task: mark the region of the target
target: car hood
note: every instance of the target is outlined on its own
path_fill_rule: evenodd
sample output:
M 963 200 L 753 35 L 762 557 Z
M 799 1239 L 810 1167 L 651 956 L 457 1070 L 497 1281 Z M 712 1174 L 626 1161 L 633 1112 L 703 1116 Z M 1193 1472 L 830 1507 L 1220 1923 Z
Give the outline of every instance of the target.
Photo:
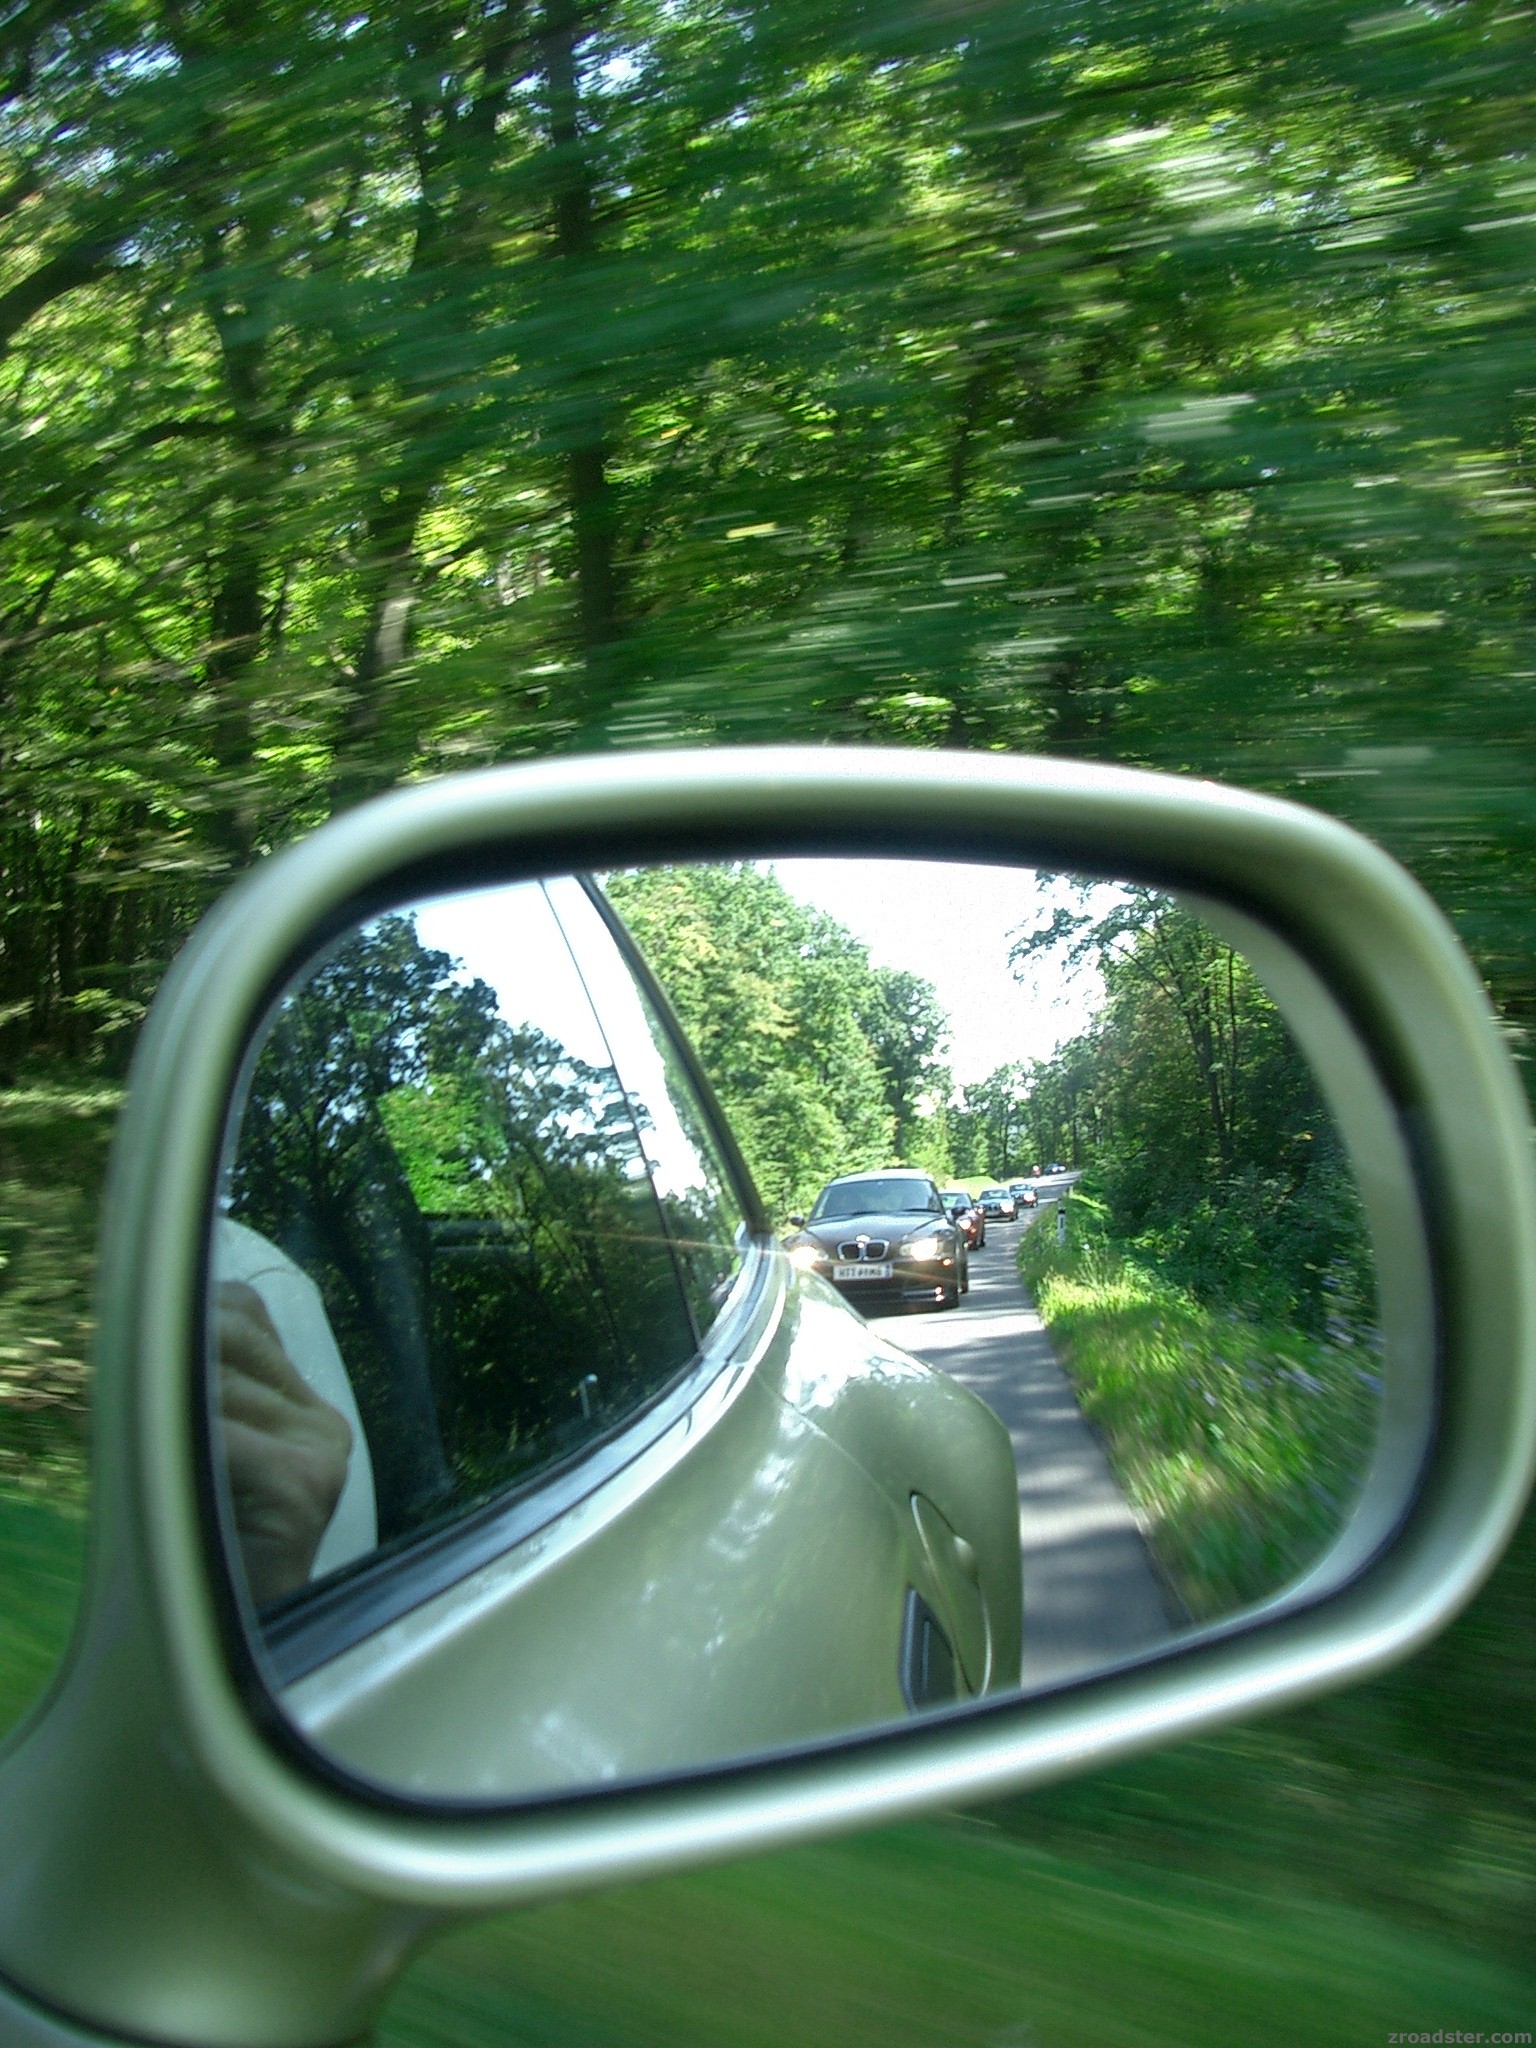
M 908 1212 L 878 1212 L 845 1218 L 819 1220 L 804 1227 L 797 1235 L 800 1241 L 811 1240 L 834 1255 L 842 1244 L 855 1242 L 860 1236 L 892 1246 L 929 1229 L 954 1228 L 947 1218 L 936 1215 L 915 1214 Z

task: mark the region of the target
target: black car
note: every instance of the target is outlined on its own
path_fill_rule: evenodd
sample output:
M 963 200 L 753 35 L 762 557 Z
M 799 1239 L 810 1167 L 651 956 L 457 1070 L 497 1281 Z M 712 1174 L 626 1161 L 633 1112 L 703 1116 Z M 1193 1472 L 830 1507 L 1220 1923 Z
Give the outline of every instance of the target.
M 1010 1190 L 1019 1209 L 1034 1208 L 1039 1204 L 1037 1191 L 1028 1180 L 1021 1179 L 1011 1183 Z
M 967 1250 L 984 1248 L 985 1242 L 985 1216 L 977 1200 L 964 1189 L 947 1189 L 940 1192 L 947 1213 L 959 1228 L 964 1239 Z
M 842 1176 L 823 1187 L 810 1214 L 785 1247 L 797 1266 L 823 1274 L 848 1301 L 867 1314 L 889 1313 L 909 1307 L 953 1308 L 969 1284 L 964 1236 L 949 1216 L 933 1178 L 918 1169 L 892 1169 Z

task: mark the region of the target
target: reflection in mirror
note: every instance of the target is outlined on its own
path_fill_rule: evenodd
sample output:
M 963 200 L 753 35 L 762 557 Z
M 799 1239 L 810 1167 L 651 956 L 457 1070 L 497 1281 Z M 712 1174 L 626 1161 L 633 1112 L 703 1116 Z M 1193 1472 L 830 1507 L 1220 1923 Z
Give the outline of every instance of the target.
M 1424 1425 L 1419 1267 L 1400 1253 L 1387 1315 L 1371 1243 L 1406 1185 L 1390 1112 L 1328 1000 L 1298 961 L 1253 927 L 1142 887 L 959 864 L 835 859 L 664 868 L 471 889 L 405 905 L 346 932 L 298 976 L 262 1027 L 236 1104 L 210 1266 L 210 1407 L 230 1565 L 261 1674 L 293 1725 L 337 1763 L 402 1793 L 498 1801 L 779 1751 L 1111 1667 L 1347 1567 L 1393 1512 Z

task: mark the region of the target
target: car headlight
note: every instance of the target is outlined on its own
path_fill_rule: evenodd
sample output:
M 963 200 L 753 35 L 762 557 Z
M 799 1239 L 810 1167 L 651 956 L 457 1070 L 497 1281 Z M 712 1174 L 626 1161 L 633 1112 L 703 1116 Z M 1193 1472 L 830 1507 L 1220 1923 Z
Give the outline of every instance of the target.
M 792 1263 L 799 1269 L 805 1271 L 815 1270 L 820 1265 L 827 1263 L 827 1255 L 814 1243 L 804 1242 L 790 1247 L 788 1255 Z
M 931 1233 L 909 1241 L 902 1249 L 904 1256 L 920 1262 L 927 1262 L 941 1258 L 953 1249 L 950 1242 L 936 1234 Z

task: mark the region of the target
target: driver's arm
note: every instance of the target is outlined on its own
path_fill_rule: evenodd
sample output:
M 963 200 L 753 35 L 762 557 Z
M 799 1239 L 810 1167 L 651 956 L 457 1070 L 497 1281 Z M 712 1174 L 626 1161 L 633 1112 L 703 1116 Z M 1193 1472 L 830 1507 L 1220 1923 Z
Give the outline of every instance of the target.
M 235 1525 L 251 1596 L 257 1606 L 266 1606 L 305 1585 L 346 1480 L 353 1433 L 345 1417 L 313 1391 L 290 1361 L 260 1295 L 246 1282 L 224 1281 L 217 1287 L 215 1307 L 222 1440 Z

